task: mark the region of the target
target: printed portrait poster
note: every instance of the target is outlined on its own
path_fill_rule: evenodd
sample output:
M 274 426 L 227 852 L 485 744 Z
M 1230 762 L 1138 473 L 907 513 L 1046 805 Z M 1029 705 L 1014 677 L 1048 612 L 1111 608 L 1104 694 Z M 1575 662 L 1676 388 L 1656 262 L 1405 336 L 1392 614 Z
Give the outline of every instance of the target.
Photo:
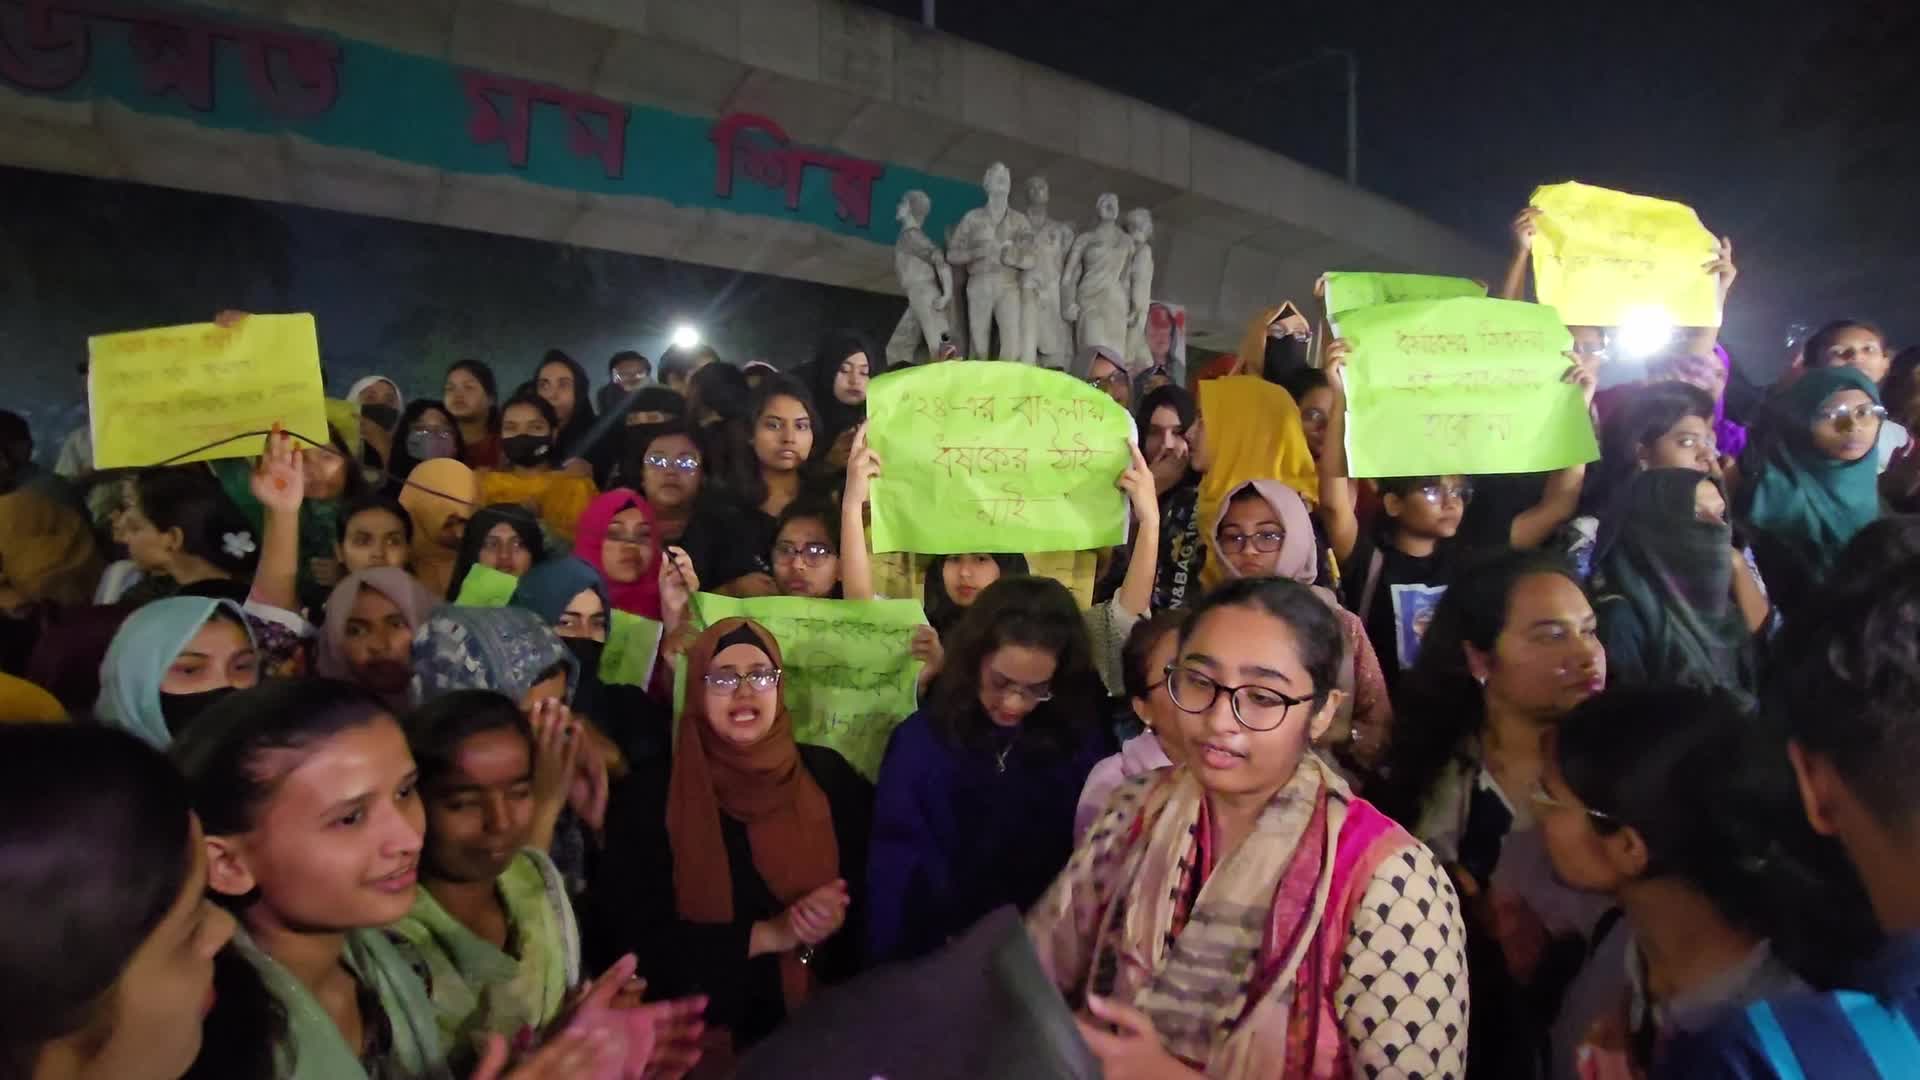
M 1396 641 L 1399 663 L 1403 671 L 1414 666 L 1425 633 L 1432 620 L 1434 612 L 1446 590 L 1446 586 L 1426 586 L 1414 584 L 1396 584 L 1391 586 L 1392 605 L 1396 630 Z
M 1152 301 L 1148 306 L 1144 335 L 1152 366 L 1165 368 L 1177 382 L 1183 382 L 1186 360 L 1187 315 L 1183 305 L 1166 301 Z

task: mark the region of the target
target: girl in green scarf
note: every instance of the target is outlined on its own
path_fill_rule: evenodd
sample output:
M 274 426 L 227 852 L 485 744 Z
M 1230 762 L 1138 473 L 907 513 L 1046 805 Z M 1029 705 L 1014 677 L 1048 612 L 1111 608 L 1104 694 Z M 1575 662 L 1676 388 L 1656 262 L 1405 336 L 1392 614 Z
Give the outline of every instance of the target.
M 1873 380 L 1851 367 L 1810 369 L 1769 402 L 1768 414 L 1742 458 L 1743 483 L 1736 502 L 1736 518 L 1752 535 L 1753 547 L 1776 607 L 1790 618 L 1828 574 L 1840 552 L 1855 533 L 1879 516 L 1875 446 L 1885 415 Z
M 1751 637 L 1733 600 L 1734 575 L 1746 573 L 1745 560 L 1733 545 L 1724 496 L 1717 481 L 1691 468 L 1656 468 L 1633 475 L 1602 523 L 1596 559 L 1599 631 L 1607 652 L 1610 685 L 1721 687 L 1750 702 L 1753 688 Z
M 233 694 L 209 710 L 174 742 L 172 753 L 188 782 L 207 839 L 210 890 L 240 918 L 236 944 L 256 969 L 286 1022 L 276 1053 L 277 1080 L 439 1080 L 450 1076 L 430 1001 L 420 979 L 379 928 L 405 917 L 413 902 L 424 820 L 413 761 L 400 726 L 378 700 L 348 683 L 318 679 L 273 681 Z
M 546 854 L 531 845 L 538 758 L 535 733 L 513 699 L 487 689 L 449 692 L 411 713 L 406 724 L 418 770 L 427 826 L 419 889 L 409 914 L 388 930 L 423 967 L 443 1042 L 457 1066 L 473 1060 L 493 1035 L 526 1046 L 559 1019 L 582 975 L 580 933 L 561 875 Z M 697 1058 L 704 997 L 640 1006 L 635 992 L 614 1011 L 629 1023 L 628 1075 L 659 1065 L 690 1066 Z M 609 979 L 625 990 L 634 968 L 629 957 L 597 981 L 604 992 Z

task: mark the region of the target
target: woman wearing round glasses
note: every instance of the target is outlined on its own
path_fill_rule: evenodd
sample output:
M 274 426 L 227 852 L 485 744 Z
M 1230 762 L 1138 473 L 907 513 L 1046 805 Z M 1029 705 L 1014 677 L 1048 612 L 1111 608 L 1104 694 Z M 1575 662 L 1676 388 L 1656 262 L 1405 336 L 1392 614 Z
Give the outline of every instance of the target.
M 1186 766 L 1133 778 L 1120 787 L 1065 870 L 1027 918 L 1043 967 L 1082 1017 L 1080 1030 L 1109 1076 L 1253 1078 L 1366 1075 L 1464 1075 L 1468 1002 L 1459 905 L 1446 875 L 1427 848 L 1351 792 L 1308 747 L 1342 704 L 1334 673 L 1342 652 L 1341 628 L 1325 602 L 1296 581 L 1256 578 L 1235 580 L 1203 599 L 1181 631 L 1175 661 L 1165 670 Z
M 1885 413 L 1871 378 L 1851 366 L 1813 368 L 1769 402 L 1768 416 L 1758 425 L 1741 461 L 1742 482 L 1735 496 L 1735 521 L 1748 531 L 1757 561 L 1776 607 L 1790 621 L 1829 573 L 1846 542 L 1880 514 L 1875 447 Z
M 924 707 L 894 730 L 879 772 L 868 907 L 869 958 L 877 962 L 914 958 L 931 952 L 991 911 L 1009 903 L 1026 909 L 1057 874 L 1072 851 L 1076 801 L 1094 764 L 1113 751 L 1112 736 L 1100 722 L 1106 694 L 1093 665 L 1084 615 L 1066 587 L 1050 579 L 1010 574 L 987 586 L 947 637 L 945 659 Z
M 770 1032 L 819 985 L 850 976 L 859 966 L 862 910 L 851 898 L 862 894 L 874 790 L 840 754 L 824 746 L 796 744 L 782 692 L 781 650 L 771 634 L 752 620 L 726 619 L 707 627 L 687 653 L 687 692 L 672 760 L 636 773 L 610 817 L 607 856 L 595 893 L 612 956 L 630 950 L 640 957 L 651 996 L 708 995 L 707 1024 L 729 1032 L 734 1047 L 748 1045 Z
M 702 490 L 705 477 L 705 458 L 691 428 L 675 422 L 660 428 L 651 435 L 639 458 L 639 482 L 642 493 L 654 511 L 656 528 L 663 543 L 678 543 L 684 534 Z

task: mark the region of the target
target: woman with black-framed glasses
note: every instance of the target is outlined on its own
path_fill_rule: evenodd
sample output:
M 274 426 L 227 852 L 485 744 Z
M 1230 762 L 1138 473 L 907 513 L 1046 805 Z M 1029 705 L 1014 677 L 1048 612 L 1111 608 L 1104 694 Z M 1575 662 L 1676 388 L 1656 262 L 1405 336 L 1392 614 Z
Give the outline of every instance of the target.
M 606 857 L 594 894 L 608 958 L 634 951 L 651 997 L 708 996 L 708 1026 L 724 1029 L 736 1049 L 766 1035 L 821 985 L 849 977 L 859 969 L 864 912 L 861 905 L 874 789 L 839 753 L 827 747 L 796 743 L 784 696 L 781 650 L 771 633 L 754 621 L 736 618 L 715 622 L 688 649 L 685 699 L 671 761 L 657 760 L 635 773 L 609 817 Z
M 1300 1075 L 1464 1075 L 1468 1002 L 1459 907 L 1446 873 L 1423 845 L 1356 796 L 1309 748 L 1341 705 L 1334 674 L 1343 649 L 1340 627 L 1327 603 L 1297 582 L 1260 578 L 1235 580 L 1206 597 L 1185 622 L 1166 675 L 1183 766 L 1135 777 L 1119 787 L 1064 871 L 1026 920 L 1045 971 L 1083 1019 L 1081 1032 L 1110 1075 L 1260 1078 Z

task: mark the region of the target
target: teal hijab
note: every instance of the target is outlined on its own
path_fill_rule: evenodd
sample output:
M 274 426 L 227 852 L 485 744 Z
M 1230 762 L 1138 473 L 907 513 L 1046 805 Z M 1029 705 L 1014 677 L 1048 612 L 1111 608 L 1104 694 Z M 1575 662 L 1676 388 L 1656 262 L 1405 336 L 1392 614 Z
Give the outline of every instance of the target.
M 1848 366 L 1810 369 L 1770 403 L 1759 444 L 1749 449 L 1748 478 L 1740 493 L 1736 513 L 1745 526 L 1770 538 L 1805 566 L 1816 582 L 1825 578 L 1847 541 L 1879 516 L 1877 455 L 1872 448 L 1858 460 L 1843 463 L 1824 454 L 1813 444 L 1811 432 L 1815 412 L 1833 394 L 1850 389 L 1861 390 L 1878 404 L 1879 390 L 1867 376 Z
M 94 708 L 99 722 L 131 733 L 164 752 L 172 739 L 161 708 L 161 688 L 167 670 L 201 627 L 217 614 L 225 613 L 237 621 L 253 644 L 252 631 L 240 606 L 229 600 L 195 596 L 178 596 L 149 602 L 130 615 L 114 635 L 101 668 L 100 693 Z

